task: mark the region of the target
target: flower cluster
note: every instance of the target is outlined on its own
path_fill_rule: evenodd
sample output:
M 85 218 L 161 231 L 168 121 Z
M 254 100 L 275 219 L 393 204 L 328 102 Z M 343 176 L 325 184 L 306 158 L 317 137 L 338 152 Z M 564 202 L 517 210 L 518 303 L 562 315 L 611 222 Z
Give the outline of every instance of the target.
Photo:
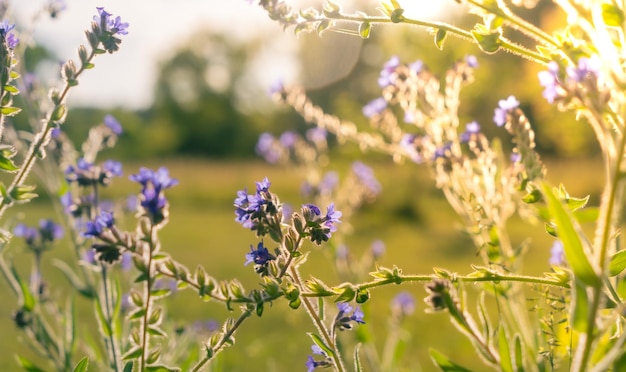
M 353 328 L 352 322 L 359 324 L 365 324 L 364 318 L 364 314 L 360 307 L 353 308 L 349 304 L 345 302 L 337 303 L 338 312 L 335 318 L 334 323 L 334 327 L 335 327 L 342 331 L 345 330 L 349 330 Z
M 246 228 L 256 232 L 258 237 L 268 234 L 276 241 L 280 241 L 280 224 L 282 221 L 282 205 L 276 195 L 269 191 L 271 183 L 266 177 L 261 181 L 256 183 L 256 194 L 248 194 L 246 189 L 237 192 L 237 196 L 234 202 L 236 216 L 235 220 Z
M 567 66 L 565 69 L 565 76 L 563 76 L 562 71 L 558 63 L 554 61 L 548 62 L 548 70 L 539 72 L 538 77 L 540 84 L 544 89 L 543 96 L 549 103 L 565 100 L 568 96 L 575 96 L 581 94 L 597 94 L 599 91 L 599 84 L 601 80 L 600 59 L 596 56 L 591 57 L 581 57 L 576 66 Z
M 317 345 L 312 345 L 311 349 L 313 354 L 322 356 L 326 359 L 321 360 L 317 360 L 311 355 L 309 355 L 305 364 L 306 368 L 307 368 L 307 372 L 312 372 L 319 367 L 324 368 L 328 368 L 332 366 L 332 358 L 329 357 L 326 352 L 325 352 Z
M 267 266 L 269 262 L 276 259 L 276 256 L 272 255 L 269 251 L 264 245 L 263 242 L 259 242 L 256 249 L 252 245 L 250 246 L 251 250 L 246 256 L 246 262 L 243 264 L 247 266 L 247 265 L 254 262 L 255 273 L 262 275 L 266 275 L 267 271 Z
M 300 230 L 304 230 L 302 226 L 307 226 L 306 231 L 301 231 L 305 236 L 308 235 L 310 237 L 311 241 L 319 245 L 323 242 L 328 241 L 333 233 L 337 230 L 337 224 L 341 223 L 340 219 L 343 213 L 335 210 L 334 202 L 327 207 L 326 215 L 323 215 L 318 207 L 312 204 L 303 205 L 301 210 L 304 223 L 300 222 Z
M 142 208 L 142 214 L 150 218 L 154 225 L 159 225 L 167 219 L 167 200 L 164 194 L 164 190 L 174 186 L 178 184 L 178 180 L 170 178 L 168 168 L 162 167 L 155 171 L 142 167 L 137 174 L 131 175 L 129 179 L 140 184 L 142 187 L 139 199 L 139 204 Z
M 15 24 L 9 24 L 7 20 L 3 20 L 5 21 L 0 22 L 0 36 L 6 45 L 10 49 L 15 49 L 15 48 L 19 42 L 19 40 L 12 31 L 15 27 Z
M 122 164 L 119 162 L 111 160 L 106 161 L 100 165 L 97 165 L 82 158 L 77 161 L 77 164 L 68 166 L 65 172 L 65 177 L 67 182 L 70 183 L 76 182 L 79 186 L 85 187 L 97 185 L 108 185 L 113 177 L 122 176 Z
M 56 240 L 61 239 L 64 235 L 64 231 L 61 226 L 48 219 L 43 219 L 39 221 L 39 226 L 36 228 L 21 223 L 15 226 L 13 233 L 16 237 L 23 237 L 28 247 L 34 250 L 42 251 L 48 248 L 50 243 Z
M 94 21 L 92 29 L 94 33 L 97 37 L 99 42 L 101 42 L 107 52 L 110 53 L 116 52 L 119 48 L 121 41 L 117 36 L 120 35 L 124 35 L 128 34 L 128 30 L 129 24 L 121 21 L 121 17 L 118 16 L 113 18 L 112 14 L 105 11 L 103 7 L 97 7 L 98 15 L 94 16 Z

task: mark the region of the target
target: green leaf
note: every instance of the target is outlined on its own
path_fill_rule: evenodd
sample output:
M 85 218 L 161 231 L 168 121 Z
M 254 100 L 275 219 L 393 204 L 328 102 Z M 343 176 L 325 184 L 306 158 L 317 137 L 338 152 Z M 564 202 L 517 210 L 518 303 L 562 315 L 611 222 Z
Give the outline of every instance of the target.
M 524 368 L 523 363 L 524 359 L 523 355 L 523 351 L 521 342 L 521 338 L 519 334 L 518 333 L 515 337 L 515 367 L 517 372 L 524 372 Z
M 501 323 L 499 328 L 498 335 L 498 348 L 500 356 L 500 367 L 503 372 L 513 372 L 513 362 L 511 359 L 511 354 L 509 346 L 507 334 L 503 324 Z
M 541 192 L 537 189 L 535 189 L 529 193 L 522 198 L 523 201 L 528 204 L 532 204 L 537 202 L 541 200 Z
M 362 39 L 366 39 L 369 38 L 371 29 L 371 23 L 367 22 L 362 22 L 359 26 L 359 27 L 358 31 L 360 36 Z
M 543 184 L 543 193 L 547 200 L 549 213 L 556 222 L 558 238 L 562 241 L 566 258 L 568 263 L 572 269 L 575 277 L 580 279 L 587 285 L 594 286 L 600 284 L 600 279 L 588 259 L 588 254 L 585 250 L 581 239 L 583 234 L 581 230 L 576 228 L 574 219 L 570 212 L 565 209 L 560 201 L 553 193 L 550 186 Z
M 123 361 L 124 360 L 135 359 L 139 358 L 142 354 L 142 349 L 138 346 L 130 350 L 122 356 Z M 128 363 L 125 367 L 125 371 L 126 370 L 126 366 L 128 366 Z M 132 366 L 131 369 L 132 371 Z
M 473 37 L 477 42 L 481 50 L 483 50 L 485 53 L 492 54 L 499 50 L 500 46 L 500 31 L 498 30 L 493 31 L 489 29 L 483 25 L 477 24 L 472 32 Z
M 22 109 L 15 107 L 8 106 L 4 107 L 0 107 L 0 114 L 11 117 L 17 115 L 21 110 Z
M 129 361 L 124 365 L 123 372 L 133 372 L 133 361 Z
M 307 334 L 317 346 L 318 346 L 330 357 L 331 357 L 335 354 L 331 348 L 321 339 L 321 337 L 314 333 L 308 332 Z
M 29 372 L 45 372 L 45 370 L 40 368 L 34 364 L 29 360 L 16 354 L 15 357 L 18 364 L 25 370 Z
M 170 367 L 162 365 L 150 365 L 152 366 L 147 366 L 144 371 L 153 372 L 177 372 L 181 370 L 178 368 Z
M 575 284 L 574 298 L 571 300 L 574 301 L 574 306 L 571 307 L 572 313 L 570 316 L 572 320 L 572 327 L 576 330 L 582 332 L 586 332 L 587 328 L 588 316 L 589 307 L 588 309 L 588 299 L 586 289 L 584 285 L 580 281 L 576 281 Z
M 622 250 L 614 254 L 611 258 L 608 266 L 609 276 L 615 276 L 621 273 L 626 267 L 626 250 Z
M 624 13 L 616 6 L 605 2 L 602 6 L 602 16 L 604 23 L 608 26 L 617 27 L 621 27 L 624 22 Z
M 66 106 L 63 104 L 59 104 L 58 107 L 57 105 L 51 115 L 50 120 L 53 121 L 60 121 L 65 117 L 66 111 Z
M 15 86 L 9 85 L 8 84 L 3 87 L 5 91 L 6 91 L 14 95 L 17 94 L 19 94 L 19 88 L 18 90 Z
M 16 282 L 18 282 L 21 290 L 21 305 L 23 309 L 28 312 L 32 311 L 35 308 L 36 300 L 30 290 L 28 283 L 21 279 L 15 267 L 16 266 L 11 266 L 11 271 Z
M 35 190 L 36 186 L 32 185 L 21 185 L 13 188 L 10 193 L 10 197 L 14 200 L 21 202 L 26 202 L 38 196 L 38 194 L 31 192 Z
M 102 305 L 100 301 L 98 295 L 95 298 L 94 304 L 96 311 L 99 327 L 100 325 L 100 331 L 104 337 L 109 337 L 112 335 L 112 330 L 103 311 Z
M 465 368 L 453 362 L 448 358 L 444 355 L 434 349 L 429 349 L 430 356 L 433 363 L 439 367 L 442 371 L 447 372 L 471 372 L 471 370 Z
M 74 367 L 73 372 L 84 372 L 88 370 L 88 367 L 89 361 L 88 357 L 84 357 L 77 363 L 78 364 Z
M 442 50 L 447 36 L 447 31 L 443 29 L 439 29 L 436 34 L 435 37 L 435 43 L 436 47 L 440 50 Z

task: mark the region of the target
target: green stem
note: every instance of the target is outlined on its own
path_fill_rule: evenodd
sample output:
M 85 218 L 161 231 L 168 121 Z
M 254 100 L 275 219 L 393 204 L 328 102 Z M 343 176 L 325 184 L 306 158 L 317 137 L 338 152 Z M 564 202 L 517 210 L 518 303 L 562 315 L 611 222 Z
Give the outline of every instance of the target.
M 116 372 L 120 370 L 119 362 L 117 355 L 117 345 L 115 341 L 114 334 L 114 326 L 112 316 L 112 304 L 111 292 L 109 289 L 109 281 L 107 268 L 104 263 L 101 263 L 101 268 L 102 284 L 104 295 L 104 303 L 107 325 L 110 331 L 108 337 L 108 341 L 110 349 L 111 364 Z
M 341 357 L 335 341 L 323 322 L 317 314 L 313 305 L 309 299 L 303 296 L 301 299 L 307 312 L 326 343 L 333 351 L 331 357 L 334 361 L 333 366 L 337 372 L 343 372 L 346 370 L 341 359 Z M 290 267 L 290 273 L 296 285 L 302 290 L 303 286 L 298 271 L 295 267 Z
M 626 135 L 622 134 L 621 137 L 615 160 L 612 179 L 609 185 L 608 196 L 603 199 L 600 218 L 599 220 L 602 224 L 600 242 L 598 254 L 598 266 L 604 270 L 610 238 L 613 227 L 613 215 L 617 197 L 619 185 L 621 181 L 621 166 L 626 145 Z M 585 335 L 584 343 L 581 343 L 582 348 L 577 351 L 581 353 L 580 359 L 574 366 L 574 371 L 581 371 L 585 369 L 590 357 L 595 338 L 594 333 L 596 325 L 596 317 L 600 307 L 602 291 L 602 283 L 600 282 L 593 290 L 593 296 L 587 320 L 587 327 Z
M 147 358 L 149 339 L 149 334 L 148 330 L 149 326 L 149 319 L 151 307 L 151 301 L 153 278 L 153 260 L 154 238 L 155 230 L 153 225 L 150 229 L 148 261 L 146 266 L 147 276 L 145 287 L 144 304 L 145 302 L 145 311 L 142 318 L 142 329 L 141 327 L 142 335 L 141 348 L 142 350 L 140 360 L 140 371 L 144 371 L 147 365 Z
M 222 337 L 211 354 L 206 356 L 201 360 L 193 367 L 191 371 L 194 372 L 200 371 L 205 365 L 219 353 L 224 350 L 224 346 L 230 339 L 234 333 L 243 322 L 247 318 L 251 315 L 251 311 L 245 310 L 240 316 L 234 324 Z

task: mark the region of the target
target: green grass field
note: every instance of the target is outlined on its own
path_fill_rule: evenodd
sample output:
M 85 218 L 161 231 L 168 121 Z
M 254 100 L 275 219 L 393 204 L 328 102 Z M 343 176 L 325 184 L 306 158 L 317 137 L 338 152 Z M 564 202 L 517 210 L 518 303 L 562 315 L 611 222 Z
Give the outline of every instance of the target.
M 272 189 L 285 202 L 295 205 L 305 202 L 299 195 L 301 178 L 293 171 L 258 163 L 171 160 L 166 162 L 172 176 L 180 179 L 180 185 L 167 191 L 171 206 L 171 222 L 162 232 L 163 249 L 180 262 L 192 268 L 199 264 L 217 279 L 239 278 L 247 289 L 253 289 L 259 280 L 250 267 L 243 266 L 249 245 L 257 242 L 254 234 L 241 228 L 235 221 L 232 204 L 236 191 L 245 187 L 254 189 L 254 182 L 268 176 L 272 182 Z M 345 239 L 352 255 L 358 256 L 368 248 L 373 240 L 382 239 L 388 248 L 378 263 L 383 266 L 399 265 L 406 273 L 431 273 L 434 265 L 462 273 L 471 272 L 469 264 L 480 262 L 470 240 L 458 228 L 457 220 L 441 195 L 433 186 L 424 168 L 379 161 L 373 167 L 383 186 L 383 194 L 376 202 L 366 207 L 353 218 L 354 233 Z M 315 331 L 304 311 L 291 311 L 285 301 L 278 301 L 266 309 L 262 318 L 250 318 L 238 333 L 236 345 L 222 354 L 220 363 L 225 371 L 286 371 L 303 370 L 311 343 L 305 332 Z M 385 336 L 390 300 L 399 290 L 408 290 L 416 297 L 417 311 L 406 323 L 411 337 L 405 355 L 407 371 L 435 370 L 428 357 L 427 347 L 434 347 L 463 364 L 480 370 L 481 364 L 473 354 L 469 342 L 454 329 L 446 314 L 425 314 L 422 298 L 427 295 L 421 285 L 373 290 L 371 302 L 366 309 L 367 330 L 377 341 L 380 350 Z M 591 195 L 595 205 L 602 186 L 602 171 L 596 162 L 590 161 L 550 164 L 548 177 L 555 185 L 562 181 L 573 196 Z M 18 370 L 13 354 L 34 355 L 20 340 L 22 336 L 9 318 L 17 306 L 16 300 L 4 281 L 0 281 L 0 328 L 3 336 L 0 340 L 0 371 Z M 510 230 L 514 243 L 520 244 L 529 235 L 532 239 L 526 259 L 525 273 L 535 274 L 550 270 L 547 263 L 551 241 L 541 225 L 528 226 L 516 220 L 511 223 Z M 200 302 L 191 291 L 182 291 L 167 300 L 170 317 L 181 325 L 196 320 L 215 319 L 221 321 L 227 315 L 221 304 Z M 340 283 L 323 247 L 313 249 L 309 260 L 302 271 L 305 276 L 312 273 L 331 284 Z M 53 213 L 53 209 L 46 203 L 40 201 L 11 209 L 10 217 L 28 213 L 30 222 Z M 54 267 L 46 265 L 44 274 L 49 281 L 52 295 L 63 293 L 67 284 Z M 138 188 L 126 179 L 114 182 L 108 193 L 112 196 L 125 196 Z M 10 252 L 26 274 L 28 267 L 19 240 L 11 242 Z M 81 303 L 82 324 L 93 324 L 92 315 Z M 52 254 L 65 260 L 70 257 L 69 250 L 59 245 Z M 125 170 L 126 175 L 138 169 L 136 165 Z M 341 336 L 348 342 L 353 335 L 346 333 Z

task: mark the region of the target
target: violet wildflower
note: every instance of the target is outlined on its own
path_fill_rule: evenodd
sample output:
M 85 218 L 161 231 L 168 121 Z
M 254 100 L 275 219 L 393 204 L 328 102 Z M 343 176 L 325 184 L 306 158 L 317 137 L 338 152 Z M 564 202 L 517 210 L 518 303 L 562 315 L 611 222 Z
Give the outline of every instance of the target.
M 378 84 L 380 88 L 384 88 L 392 84 L 393 84 L 394 74 L 397 67 L 400 66 L 400 60 L 398 56 L 392 56 L 383 66 L 383 68 L 380 73 L 378 80 Z
M 3 20 L 0 24 L 0 37 L 5 41 L 6 45 L 9 49 L 15 49 L 19 41 L 11 31 L 15 28 L 15 24 L 9 24 L 7 20 Z
M 39 232 L 42 242 L 51 242 L 55 240 L 61 239 L 64 235 L 64 231 L 61 225 L 55 223 L 51 220 L 47 219 L 43 219 L 39 221 Z
M 391 305 L 392 313 L 399 317 L 413 314 L 416 306 L 415 302 L 415 298 L 408 292 L 404 291 L 397 294 L 393 299 Z
M 367 190 L 371 192 L 372 194 L 377 195 L 381 192 L 382 188 L 380 184 L 374 175 L 373 169 L 358 160 L 352 164 L 352 171 L 358 180 L 360 184 L 364 186 Z
M 334 327 L 336 327 L 340 330 L 349 330 L 353 328 L 353 324 L 350 322 L 354 322 L 358 324 L 365 324 L 364 318 L 364 314 L 358 305 L 354 310 L 348 303 L 343 302 L 337 304 L 338 312 L 335 318 Z
M 255 149 L 256 153 L 264 158 L 268 163 L 273 164 L 277 163 L 281 158 L 281 152 L 275 143 L 276 141 L 272 135 L 268 133 L 262 133 L 259 137 Z
M 330 171 L 325 174 L 320 182 L 319 186 L 319 190 L 320 194 L 326 195 L 330 195 L 337 186 L 339 182 L 339 177 L 337 173 L 338 172 Z
M 551 248 L 549 261 L 550 265 L 559 266 L 563 266 L 566 264 L 566 260 L 565 256 L 563 243 L 559 240 L 555 240 Z
M 520 102 L 513 96 L 509 96 L 506 100 L 500 100 L 497 107 L 494 112 L 493 120 L 497 126 L 503 126 L 507 121 L 508 114 L 514 110 L 519 107 Z
M 328 207 L 325 215 L 322 215 L 321 210 L 316 205 L 310 204 L 306 204 L 302 206 L 301 212 L 305 222 L 305 225 L 308 227 L 307 231 L 310 237 L 311 241 L 318 245 L 330 239 L 332 233 L 336 231 L 336 224 L 341 223 L 340 218 L 343 214 L 339 211 L 336 211 L 333 202 Z
M 116 118 L 109 114 L 107 114 L 104 118 L 104 123 L 114 134 L 119 135 L 123 132 L 122 127 L 120 123 Z
M 104 162 L 101 166 L 97 166 L 81 157 L 75 166 L 71 165 L 66 169 L 65 174 L 66 181 L 69 183 L 75 182 L 80 186 L 86 187 L 98 184 L 103 185 L 108 185 L 113 177 L 122 175 L 122 165 L 118 162 L 110 160 Z
M 166 220 L 167 216 L 167 200 L 164 194 L 164 190 L 178 184 L 178 180 L 170 177 L 168 169 L 163 166 L 156 171 L 141 167 L 138 174 L 130 175 L 130 180 L 137 182 L 143 187 L 139 197 L 141 206 L 145 214 L 152 220 L 154 224 L 158 224 Z
M 465 130 L 459 137 L 461 143 L 465 143 L 469 142 L 471 138 L 480 132 L 480 126 L 478 122 L 474 121 L 471 122 L 467 124 L 466 125 Z
M 101 237 L 105 230 L 113 227 L 114 223 L 114 219 L 112 213 L 108 212 L 102 212 L 92 221 L 87 221 L 85 228 L 85 230 L 82 234 L 83 237 Z
M 408 65 L 410 71 L 416 74 L 417 74 L 423 70 L 424 66 L 424 65 L 423 61 L 419 60 L 416 60 Z
M 15 236 L 25 238 L 26 244 L 30 246 L 34 244 L 38 236 L 38 231 L 36 228 L 27 226 L 27 225 L 20 223 L 14 228 L 13 233 Z
M 120 16 L 113 18 L 111 14 L 105 11 L 103 7 L 97 7 L 98 15 L 94 16 L 95 28 L 96 28 L 95 32 L 98 39 L 102 44 L 105 50 L 110 53 L 116 52 L 119 48 L 121 41 L 117 36 L 128 34 L 128 30 L 129 24 L 122 22 Z
M 319 127 L 315 127 L 306 131 L 305 135 L 308 140 L 314 143 L 322 143 L 326 141 L 327 137 L 327 131 L 324 129 Z
M 326 215 L 324 219 L 324 225 L 329 231 L 327 235 L 329 239 L 331 237 L 331 233 L 336 232 L 337 229 L 336 224 L 341 223 L 340 219 L 343 213 L 335 210 L 334 203 L 330 203 L 328 207 L 327 206 L 327 211 Z
M 254 262 L 254 268 L 256 273 L 263 276 L 267 275 L 268 271 L 268 262 L 276 259 L 276 257 L 270 253 L 268 249 L 264 246 L 263 242 L 259 242 L 256 249 L 251 245 L 250 247 L 251 251 L 246 254 L 246 262 L 243 264 L 247 266 L 247 265 Z
M 314 356 L 309 355 L 305 364 L 307 368 L 307 372 L 313 372 L 316 368 L 320 367 L 324 367 L 324 368 L 332 366 L 332 359 L 317 345 L 312 345 L 311 350 L 314 355 L 320 355 L 326 358 L 323 360 L 315 360 Z
M 253 195 L 249 195 L 246 189 L 237 192 L 237 196 L 234 201 L 236 221 L 246 228 L 257 232 L 257 236 L 262 236 L 269 234 L 274 241 L 282 241 L 282 234 L 280 226 L 282 219 L 282 211 L 281 204 L 277 196 L 268 190 L 271 184 L 267 177 L 262 181 L 256 183 L 256 193 Z
M 362 111 L 364 115 L 368 118 L 373 118 L 373 117 L 381 114 L 387 107 L 387 102 L 382 96 L 371 101 L 363 107 Z
M 538 78 L 541 86 L 544 87 L 543 96 L 549 103 L 553 103 L 559 94 L 559 84 L 558 77 L 559 67 L 557 63 L 553 61 L 548 63 L 548 71 L 540 71 L 538 74 Z
M 381 240 L 377 240 L 373 242 L 372 243 L 370 249 L 372 254 L 375 259 L 381 257 L 384 253 L 386 249 L 386 247 L 383 241 Z
M 280 144 L 284 147 L 289 149 L 294 147 L 299 138 L 298 134 L 292 131 L 287 131 L 283 133 L 282 133 L 279 139 Z
M 466 64 L 470 67 L 473 68 L 477 68 L 478 66 L 478 61 L 475 55 L 466 55 L 464 59 Z
M 401 139 L 398 145 L 411 160 L 416 163 L 422 163 L 423 159 L 419 152 L 418 153 L 417 147 L 415 142 L 421 138 L 415 134 L 405 134 Z
M 448 142 L 442 146 L 436 148 L 433 157 L 435 159 L 444 158 L 448 158 L 450 154 L 452 143 Z
M 596 56 L 589 58 L 583 57 L 579 58 L 577 67 L 569 67 L 566 69 L 566 73 L 569 79 L 577 82 L 581 82 L 589 76 L 591 76 L 597 79 L 599 77 L 600 69 L 600 60 Z

